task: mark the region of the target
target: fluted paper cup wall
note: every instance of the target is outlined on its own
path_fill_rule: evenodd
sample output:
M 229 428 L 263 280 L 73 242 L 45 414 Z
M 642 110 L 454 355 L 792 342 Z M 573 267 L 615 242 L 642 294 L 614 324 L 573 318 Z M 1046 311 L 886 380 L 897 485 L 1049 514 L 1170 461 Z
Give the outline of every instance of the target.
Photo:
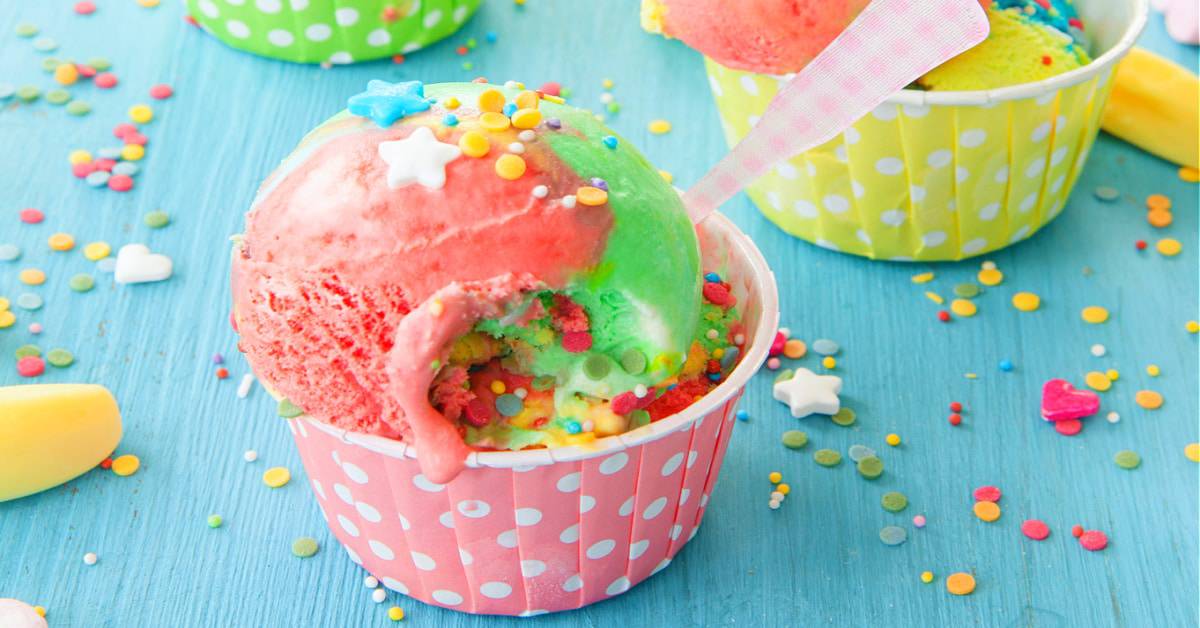
M 187 9 L 198 25 L 229 46 L 263 56 L 301 63 L 350 63 L 390 57 L 415 51 L 454 33 L 478 8 L 481 0 L 186 0 Z M 384 15 L 389 6 L 393 12 L 390 16 Z
M 1087 27 L 1095 60 L 1085 67 L 1036 83 L 978 92 L 928 92 L 905 89 L 830 142 L 784 162 L 749 187 L 748 194 L 765 216 L 789 233 L 821 246 L 874 259 L 936 261 L 961 259 L 993 251 L 1031 236 L 1061 212 L 1098 133 L 1116 62 L 1130 49 L 1146 22 L 1146 0 L 1077 0 L 1076 4 Z M 786 78 L 728 69 L 708 59 L 706 70 L 730 146 L 747 134 Z
M 778 323 L 775 280 L 754 244 L 722 215 L 712 215 L 700 228 L 704 268 L 719 271 L 732 285 L 742 311 L 747 340 L 745 357 L 725 382 L 683 412 L 620 436 L 599 439 L 592 446 L 472 454 L 467 469 L 448 485 L 433 484 L 420 473 L 416 451 L 396 441 L 346 432 L 305 417 L 288 421 L 324 518 L 351 558 L 374 575 L 387 587 L 421 601 L 469 613 L 531 615 L 578 608 L 619 594 L 667 566 L 684 545 L 697 533 L 734 427 L 734 410 L 747 382 L 765 358 Z

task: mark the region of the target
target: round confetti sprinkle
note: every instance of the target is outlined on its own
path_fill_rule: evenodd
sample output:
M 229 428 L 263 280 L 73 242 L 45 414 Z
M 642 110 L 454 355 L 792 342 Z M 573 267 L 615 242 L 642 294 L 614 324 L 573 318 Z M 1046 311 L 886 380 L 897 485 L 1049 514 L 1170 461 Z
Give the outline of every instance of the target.
M 291 550 L 294 556 L 301 558 L 307 558 L 311 557 L 317 553 L 319 549 L 319 545 L 317 541 L 310 537 L 299 537 L 293 541 Z
M 1147 222 L 1152 226 L 1156 228 L 1164 228 L 1173 223 L 1173 217 L 1171 213 L 1166 211 L 1160 211 L 1152 210 L 1147 213 Z
M 509 393 L 498 396 L 495 401 L 496 410 L 503 416 L 508 417 L 512 417 L 521 413 L 524 408 L 524 404 L 521 398 L 514 394 Z M 603 360 L 603 356 L 592 356 L 595 357 L 601 357 Z
M 1154 391 L 1148 390 L 1139 390 L 1135 395 L 1135 402 L 1141 407 L 1145 409 L 1154 410 L 1160 408 L 1163 404 L 1163 399 L 1162 395 Z
M 98 561 L 98 557 L 94 552 L 89 552 L 84 554 L 82 561 L 89 566 L 95 565 Z
M 1086 322 L 1090 324 L 1098 324 L 1106 322 L 1109 317 L 1109 313 L 1106 308 L 1099 306 L 1087 306 L 1081 312 L 1081 318 Z
M 805 447 L 808 441 L 806 433 L 798 430 L 790 430 L 784 432 L 781 439 L 784 446 L 790 449 L 799 449 Z
M 1191 443 L 1185 446 L 1185 456 L 1190 460 L 1194 462 L 1200 462 L 1200 443 Z
M 53 89 L 46 92 L 45 97 L 46 102 L 53 105 L 62 105 L 71 100 L 71 94 L 67 90 L 61 89 Z
M 248 463 L 256 461 L 258 457 L 257 451 L 253 450 L 246 450 L 243 455 L 243 460 Z
M 81 116 L 89 114 L 92 110 L 91 104 L 85 101 L 76 99 L 67 104 L 65 108 L 66 113 L 75 116 Z
M 837 354 L 840 350 L 839 345 L 834 341 L 827 339 L 819 339 L 812 342 L 811 347 L 814 352 L 823 356 L 832 356 Z
M 1091 388 L 1097 391 L 1102 392 L 1109 390 L 1112 384 L 1112 380 L 1110 379 L 1103 373 L 1093 371 L 1085 374 L 1085 383 Z
M 1165 238 L 1160 240 L 1156 244 L 1156 250 L 1161 254 L 1168 257 L 1172 257 L 1179 254 L 1182 250 L 1182 244 L 1177 240 L 1173 238 Z
M 836 359 L 831 356 L 827 356 L 822 359 L 822 366 L 827 369 L 833 369 L 836 367 L 837 363 Z
M 1079 419 L 1071 419 L 1070 420 L 1066 420 L 1054 422 L 1054 429 L 1060 434 L 1066 436 L 1073 436 L 1078 434 L 1082 429 L 1083 424 Z
M 55 348 L 48 351 L 46 357 L 48 363 L 57 368 L 65 368 L 71 366 L 74 362 L 74 355 L 69 351 L 62 348 Z
M 672 127 L 670 121 L 659 119 L 651 121 L 648 125 L 649 132 L 655 135 L 659 135 L 667 133 L 671 130 Z
M 1140 466 L 1140 456 L 1135 452 L 1128 450 L 1124 450 L 1117 452 L 1114 456 L 1114 461 L 1118 467 L 1128 470 L 1133 470 Z
M 967 299 L 975 298 L 980 293 L 980 289 L 978 285 L 973 283 L 963 283 L 955 286 L 953 290 L 956 296 Z
M 774 471 L 768 474 L 768 480 L 773 484 L 779 484 L 782 480 L 782 475 L 779 471 Z
M 44 213 L 37 209 L 33 208 L 24 208 L 19 213 L 19 218 L 23 223 L 30 224 L 36 224 L 41 223 L 44 219 Z
M 857 470 L 860 475 L 867 479 L 877 479 L 884 471 L 884 464 L 882 460 L 875 456 L 869 456 L 857 462 Z
M 273 467 L 264 472 L 262 479 L 264 483 L 271 488 L 279 488 L 287 484 L 291 480 L 290 471 L 284 467 Z
M 790 359 L 801 359 L 807 352 L 807 346 L 802 340 L 796 339 L 789 339 L 784 344 L 783 355 Z
M 1097 199 L 1108 202 L 1118 199 L 1120 196 L 1120 192 L 1115 188 L 1107 186 L 1098 186 L 1093 191 L 1093 193 Z
M 101 241 L 87 244 L 83 249 L 83 253 L 86 259 L 90 261 L 97 261 L 109 256 L 111 252 L 111 246 L 106 242 Z
M 173 95 L 173 90 L 171 86 L 164 84 L 156 84 L 151 87 L 149 91 L 149 95 L 156 100 L 161 100 L 169 98 Z
M 1146 367 L 1146 371 L 1149 376 L 1154 377 L 1158 377 L 1161 373 L 1161 368 L 1154 364 L 1151 364 Z
M 393 621 L 397 622 L 403 620 L 405 616 L 403 609 L 397 606 L 393 606 L 388 609 L 388 618 Z
M 901 437 L 897 434 L 891 433 L 885 436 L 885 442 L 890 446 L 895 447 L 901 445 Z
M 29 356 L 39 357 L 41 354 L 41 350 L 35 345 L 26 344 L 19 347 L 15 350 L 15 355 L 17 359 L 20 359 Z
M 1107 537 L 1103 532 L 1095 530 L 1084 531 L 1078 538 L 1081 546 L 1088 551 L 1099 551 L 1106 548 L 1108 541 Z
M 973 492 L 973 497 L 975 501 L 982 501 L 997 502 L 1001 499 L 1002 495 L 1001 489 L 997 487 L 989 485 L 985 485 L 977 488 Z
M 214 529 L 221 527 L 223 523 L 223 519 L 220 515 L 216 514 L 210 514 L 206 520 L 207 526 Z
M 1114 424 L 1120 421 L 1120 414 L 1114 411 L 1110 411 L 1106 416 L 1106 420 L 1110 423 Z
M 1083 534 L 1084 530 L 1081 525 L 1076 524 L 1071 527 L 1071 533 L 1073 537 L 1078 538 Z
M 848 450 L 848 456 L 852 461 L 856 463 L 866 458 L 871 457 L 876 455 L 876 452 L 872 449 L 864 445 L 858 444 L 850 446 Z
M 58 45 L 57 41 L 50 37 L 43 36 L 36 39 L 32 42 L 32 45 L 35 50 L 39 52 L 51 52 L 57 49 L 59 45 Z
M 832 467 L 840 464 L 842 458 L 841 454 L 834 450 L 828 449 L 820 449 L 814 452 L 814 461 L 818 464 L 825 467 Z
M 41 95 L 41 91 L 38 87 L 30 85 L 23 85 L 15 91 L 17 98 L 26 103 L 32 102 L 38 99 Z
M 42 298 L 40 295 L 33 293 L 23 293 L 16 298 L 16 305 L 21 308 L 28 311 L 35 311 L 40 309 L 44 303 Z
M 48 239 L 48 244 L 51 249 L 57 251 L 68 251 L 74 248 L 75 244 L 75 240 L 70 234 L 64 233 L 54 233 Z
M 1195 334 L 1200 332 L 1200 321 L 1190 320 L 1185 324 L 1185 329 L 1188 333 Z
M 1045 539 L 1050 535 L 1050 530 L 1046 523 L 1038 519 L 1029 519 L 1021 523 L 1021 532 L 1027 537 L 1033 540 L 1040 541 Z
M 1095 344 L 1089 349 L 1092 356 L 1098 357 L 1102 357 L 1106 355 L 1107 351 L 1105 346 L 1101 344 Z
M 111 469 L 117 476 L 128 476 L 137 472 L 140 467 L 140 460 L 137 456 L 130 454 L 126 454 L 113 459 Z
M 856 419 L 856 414 L 854 410 L 846 407 L 841 407 L 831 418 L 832 422 L 840 426 L 845 427 L 849 426 L 855 423 Z
M 1012 296 L 1012 304 L 1017 310 L 1025 312 L 1031 312 L 1037 310 L 1040 306 L 1040 297 L 1034 293 L 1026 292 L 1018 292 Z
M 0 311 L 0 329 L 5 329 L 10 327 L 15 324 L 16 319 L 15 315 L 10 311 Z
M 31 23 L 19 23 L 14 29 L 14 33 L 18 36 L 24 38 L 32 37 L 39 32 L 39 28 L 35 25 Z
M 1169 211 L 1172 207 L 1172 202 L 1170 198 L 1162 194 L 1151 194 L 1146 199 L 1145 203 L 1148 209 L 1155 211 Z
M 998 364 L 999 369 L 1004 372 L 1011 372 L 1014 367 L 1013 363 L 1008 359 L 1002 359 Z
M 946 587 L 948 592 L 954 595 L 963 596 L 971 594 L 975 590 L 976 582 L 972 575 L 964 572 L 958 572 L 950 575 L 946 580 Z
M 974 302 L 966 299 L 954 299 L 951 304 L 951 311 L 956 315 L 960 317 L 973 317 L 977 312 L 977 307 Z
M 1000 507 L 994 502 L 990 501 L 976 501 L 973 507 L 974 514 L 980 519 L 986 522 L 993 522 L 999 519 L 1001 515 Z
M 925 515 L 915 515 L 912 520 L 913 525 L 917 528 L 924 528 L 927 522 Z
M 21 252 L 20 248 L 16 245 L 7 243 L 0 243 L 0 262 L 7 262 L 19 259 Z
M 509 180 L 515 180 L 521 177 L 525 173 L 526 167 L 526 163 L 521 157 L 511 154 L 503 154 L 495 163 L 495 172 L 502 178 Z
M 932 582 L 934 578 L 934 574 L 930 571 L 925 571 L 920 574 L 920 578 L 922 582 L 927 584 Z
M 996 286 L 1003 282 L 1004 276 L 1002 272 L 994 268 L 985 268 L 978 272 L 977 276 L 977 280 L 985 286 Z
M 143 218 L 144 224 L 149 227 L 155 229 L 164 227 L 168 225 L 170 221 L 169 215 L 165 212 L 160 210 L 156 210 L 147 213 Z
M 108 182 L 111 176 L 109 172 L 103 171 L 94 171 L 87 175 L 85 180 L 89 186 L 96 187 L 104 187 Z
M 1180 180 L 1191 183 L 1200 182 L 1200 169 L 1189 166 L 1179 167 L 1177 174 Z
M 132 122 L 139 124 L 144 124 L 150 122 L 153 118 L 153 111 L 148 105 L 138 104 L 131 107 L 130 108 L 127 113 Z
M 893 491 L 884 494 L 881 499 L 881 504 L 884 509 L 893 513 L 902 511 L 907 507 L 908 503 L 907 497 L 903 493 Z
M 36 286 L 45 283 L 46 277 L 45 273 L 41 270 L 36 268 L 28 268 L 20 271 L 18 278 L 23 284 Z
M 896 526 L 886 526 L 880 530 L 879 535 L 880 540 L 886 545 L 891 546 L 897 546 L 903 544 L 907 539 L 907 531 L 903 528 Z

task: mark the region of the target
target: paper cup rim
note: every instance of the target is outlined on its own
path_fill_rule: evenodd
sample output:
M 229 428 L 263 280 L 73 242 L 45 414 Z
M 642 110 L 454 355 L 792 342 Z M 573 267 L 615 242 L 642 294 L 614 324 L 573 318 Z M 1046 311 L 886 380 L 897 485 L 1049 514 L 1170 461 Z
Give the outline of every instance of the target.
M 466 468 L 504 468 L 523 471 L 560 462 L 590 459 L 637 447 L 689 427 L 745 387 L 767 356 L 770 345 L 769 339 L 778 325 L 778 296 L 775 278 L 761 253 L 750 238 L 730 220 L 719 212 L 711 215 L 702 224 L 726 235 L 732 252 L 748 261 L 761 296 L 761 315 L 752 337 L 756 339 L 726 380 L 683 411 L 623 434 L 600 438 L 586 446 L 568 446 L 519 451 L 471 452 L 465 463 Z M 380 436 L 348 431 L 303 415 L 292 420 L 302 420 L 312 427 L 339 438 L 345 443 L 358 446 L 394 458 L 418 458 L 417 448 L 407 443 Z
M 904 89 L 889 97 L 885 102 L 898 105 L 923 106 L 982 106 L 1006 101 L 1021 100 L 1043 96 L 1086 81 L 1105 71 L 1128 53 L 1134 45 L 1147 23 L 1149 11 L 1148 0 L 1129 0 L 1133 7 L 1134 15 L 1118 42 L 1101 55 L 1082 67 L 1040 81 L 1015 85 L 989 90 L 967 91 L 926 91 L 911 89 Z

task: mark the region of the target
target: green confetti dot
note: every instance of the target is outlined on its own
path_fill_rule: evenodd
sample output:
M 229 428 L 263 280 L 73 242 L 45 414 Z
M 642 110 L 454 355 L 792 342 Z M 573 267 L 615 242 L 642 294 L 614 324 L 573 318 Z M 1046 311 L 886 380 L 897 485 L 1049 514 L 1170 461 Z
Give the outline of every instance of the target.
M 44 36 L 43 37 L 39 37 L 32 42 L 32 45 L 35 50 L 39 52 L 52 52 L 58 49 L 59 45 L 57 41 L 50 37 Z
M 843 427 L 849 426 L 855 423 L 856 419 L 856 414 L 851 408 L 843 407 L 838 410 L 838 412 L 831 416 L 831 420 L 836 424 Z
M 784 446 L 790 449 L 799 449 L 805 447 L 808 441 L 807 435 L 805 432 L 797 430 L 791 430 L 783 432 L 781 440 Z
M 221 527 L 223 523 L 223 519 L 220 515 L 216 514 L 212 514 L 207 517 L 206 521 L 207 525 L 211 528 L 217 528 Z
M 277 409 L 278 415 L 283 418 L 294 418 L 303 414 L 303 410 L 302 410 L 287 399 L 283 399 L 279 401 Z
M 156 210 L 146 213 L 143 219 L 146 226 L 157 229 L 167 226 L 170 221 L 169 215 L 165 212 L 160 210 Z
M 980 289 L 978 285 L 974 283 L 963 283 L 955 286 L 953 290 L 954 294 L 959 297 L 968 299 L 973 298 L 979 295 Z
M 17 348 L 15 352 L 16 358 L 19 359 L 30 356 L 37 357 L 41 357 L 41 349 L 35 345 L 27 344 Z
M 75 116 L 83 116 L 89 114 L 92 110 L 90 103 L 78 99 L 70 102 L 65 109 L 68 114 Z
M 585 360 L 583 366 L 583 370 L 586 376 L 593 380 L 603 380 L 611 371 L 611 362 L 607 357 L 602 354 L 591 354 Z
M 307 558 L 313 556 L 318 552 L 319 548 L 318 542 L 314 539 L 310 537 L 301 537 L 293 541 L 292 548 L 293 555 L 300 558 Z
M 825 467 L 832 467 L 840 464 L 842 458 L 841 454 L 834 450 L 828 449 L 821 449 L 814 452 L 814 461 L 818 464 Z
M 55 348 L 48 351 L 46 359 L 51 365 L 60 368 L 65 368 L 73 364 L 74 360 L 73 354 L 68 350 L 60 348 Z
M 616 114 L 620 112 L 621 108 L 620 104 L 616 102 L 611 102 L 606 105 L 607 111 L 612 114 Z
M 46 92 L 45 97 L 47 102 L 53 105 L 62 105 L 68 102 L 71 98 L 71 93 L 64 89 L 52 89 Z
M 571 88 L 565 86 L 561 86 L 559 95 L 561 98 L 566 99 L 570 97 L 572 93 Z
M 639 349 L 631 348 L 622 353 L 620 360 L 623 370 L 632 375 L 637 375 L 643 373 L 647 364 L 647 360 L 644 354 Z
M 87 61 L 85 64 L 99 71 L 105 71 L 111 69 L 112 65 L 108 59 L 101 57 L 95 57 Z
M 94 286 L 94 279 L 91 275 L 84 273 L 73 275 L 68 281 L 68 285 L 71 290 L 82 293 L 92 290 Z
M 26 38 L 34 36 L 39 32 L 39 28 L 35 24 L 29 23 L 20 23 L 15 27 L 14 31 L 17 36 Z
M 474 68 L 474 63 L 470 61 L 466 61 L 462 63 L 462 69 L 464 70 L 468 70 L 468 71 Z
M 904 543 L 907 539 L 907 533 L 905 529 L 897 526 L 888 526 L 881 529 L 879 536 L 881 541 L 885 544 L 891 546 L 896 546 Z
M 1136 453 L 1129 450 L 1123 450 L 1116 453 L 1114 457 L 1114 462 L 1120 467 L 1127 470 L 1131 470 L 1136 468 L 1141 464 L 1140 456 Z
M 857 462 L 857 469 L 860 475 L 867 479 L 875 479 L 882 475 L 884 468 L 884 464 L 882 460 L 875 456 L 869 456 Z
M 41 67 L 44 72 L 49 73 L 54 73 L 59 65 L 63 64 L 63 60 L 53 57 L 48 57 L 41 62 Z
M 777 374 L 773 383 L 777 383 L 791 379 L 794 375 L 794 371 L 791 369 L 784 369 Z
M 32 85 L 23 85 L 17 89 L 16 94 L 17 97 L 24 102 L 29 103 L 37 100 L 41 95 L 41 89 Z
M 899 492 L 888 492 L 883 495 L 881 499 L 881 504 L 884 509 L 893 513 L 902 511 L 907 507 L 908 503 L 907 497 L 903 494 Z
M 638 409 L 630 413 L 631 420 L 634 427 L 641 427 L 647 425 L 651 422 L 651 416 L 646 410 Z

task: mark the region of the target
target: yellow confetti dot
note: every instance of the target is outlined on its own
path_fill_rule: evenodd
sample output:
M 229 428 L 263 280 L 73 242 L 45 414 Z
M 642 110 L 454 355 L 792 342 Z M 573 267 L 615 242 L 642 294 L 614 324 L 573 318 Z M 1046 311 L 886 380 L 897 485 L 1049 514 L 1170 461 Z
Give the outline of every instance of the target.
M 271 488 L 279 488 L 287 484 L 291 480 L 290 471 L 284 467 L 272 467 L 264 472 L 262 478 L 264 483 Z
M 1194 462 L 1200 462 L 1200 443 L 1190 443 L 1185 448 L 1185 456 L 1190 460 Z
M 614 86 L 613 80 L 609 78 L 602 79 L 602 87 L 606 90 L 611 90 Z
M 920 578 L 922 582 L 927 584 L 932 582 L 934 578 L 933 572 L 929 571 L 925 571 L 920 574 Z
M 121 158 L 128 161 L 137 161 L 142 159 L 145 154 L 145 150 L 143 146 L 138 144 L 126 144 L 121 151 Z
M 388 618 L 393 621 L 400 621 L 404 619 L 405 613 L 401 607 L 394 606 L 388 609 Z
M 480 115 L 479 120 L 481 126 L 486 130 L 493 132 L 500 132 L 506 130 L 510 127 L 511 123 L 510 119 L 501 113 L 491 112 L 487 112 Z
M 450 97 L 441 102 L 446 109 L 450 110 L 454 110 L 458 108 L 461 104 L 458 98 L 454 97 Z
M 497 113 L 502 112 L 506 100 L 502 92 L 496 89 L 488 89 L 481 93 L 478 98 L 478 106 L 481 112 L 493 112 Z
M 15 322 L 16 318 L 14 313 L 5 309 L 4 311 L 0 311 L 0 329 L 10 328 Z
M 1155 364 L 1151 364 L 1146 367 L 1146 371 L 1149 376 L 1155 377 L 1159 376 L 1161 372 L 1159 367 Z
M 927 290 L 924 294 L 925 297 L 930 300 L 937 304 L 941 305 L 945 302 L 943 297 L 936 293 Z
M 927 272 L 914 275 L 911 278 L 912 283 L 917 284 L 925 284 L 934 279 L 935 275 L 933 272 Z
M 89 163 L 93 160 L 93 156 L 89 151 L 82 149 L 77 149 L 70 152 L 68 156 L 68 160 L 70 164 L 75 165 L 83 163 Z
M 497 379 L 492 381 L 489 386 L 491 391 L 495 394 L 498 395 L 504 394 L 506 390 L 506 386 L 503 381 Z
M 68 251 L 74 248 L 75 244 L 74 238 L 69 234 L 60 232 L 51 235 L 48 239 L 48 244 L 51 249 L 57 251 Z
M 1156 242 L 1156 248 L 1159 253 L 1165 256 L 1172 257 L 1179 254 L 1182 250 L 1182 244 L 1177 240 L 1173 238 L 1165 238 Z
M 999 519 L 1001 515 L 1000 507 L 995 502 L 987 501 L 977 501 L 974 505 L 973 510 L 975 515 L 980 519 L 986 522 L 993 522 Z
M 605 190 L 591 186 L 582 186 L 576 190 L 576 198 L 580 204 L 588 206 L 596 206 L 604 204 L 608 199 L 608 194 Z
M 1110 380 L 1115 382 L 1119 379 L 1120 375 L 1118 371 L 1114 369 L 1109 369 L 1105 371 L 1105 376 Z
M 1160 408 L 1163 404 L 1163 398 L 1161 394 L 1150 390 L 1140 390 L 1135 395 L 1135 402 L 1141 407 L 1145 409 L 1154 410 Z
M 106 242 L 102 241 L 98 241 L 87 244 L 83 250 L 84 257 L 90 261 L 97 261 L 105 258 L 109 256 L 111 252 L 111 246 Z
M 526 162 L 520 157 L 513 154 L 504 154 L 495 162 L 495 172 L 501 177 L 508 180 L 515 180 L 521 177 L 526 171 Z
M 111 469 L 117 476 L 128 476 L 134 474 L 140 467 L 140 459 L 136 456 L 131 454 L 127 454 L 118 457 L 112 461 Z
M 458 144 L 463 153 L 469 157 L 478 158 L 485 156 L 490 151 L 490 144 L 487 138 L 483 134 L 476 131 L 468 131 L 460 137 Z
M 673 183 L 673 176 L 669 171 L 659 169 L 658 172 L 663 179 L 668 183 Z
M 946 581 L 947 592 L 956 595 L 969 595 L 975 590 L 976 582 L 974 578 L 969 573 L 959 572 L 950 575 Z
M 1040 297 L 1034 293 L 1026 292 L 1018 292 L 1012 296 L 1012 303 L 1014 307 L 1020 311 L 1029 312 L 1037 310 L 1040 306 Z
M 783 352 L 786 358 L 797 359 L 804 357 L 807 352 L 807 345 L 802 340 L 796 339 L 790 339 L 785 342 Z
M 1111 388 L 1112 382 L 1105 374 L 1094 371 L 1086 374 L 1085 379 L 1085 383 L 1091 388 L 1097 391 L 1103 392 L 1108 390 Z
M 1106 308 L 1099 306 L 1087 306 L 1081 312 L 1081 318 L 1086 322 L 1090 324 L 1098 324 L 1106 322 L 1109 317 L 1109 313 Z
M 67 86 L 76 83 L 79 77 L 79 73 L 77 67 L 72 63 L 64 63 L 57 66 L 54 71 L 54 80 L 61 85 Z
M 539 105 L 539 97 L 537 92 L 527 90 L 518 94 L 515 99 L 515 103 L 519 109 L 537 109 Z
M 515 111 L 511 119 L 511 123 L 513 127 L 520 129 L 530 129 L 534 128 L 541 122 L 542 116 L 541 112 L 535 108 L 525 108 Z
M 822 361 L 822 366 L 827 369 L 833 369 L 836 367 L 837 363 L 836 359 L 832 356 L 825 356 Z
M 27 285 L 42 285 L 46 279 L 46 275 L 42 270 L 35 268 L 28 268 L 20 271 L 18 277 L 21 282 Z
M 655 135 L 660 135 L 668 133 L 671 130 L 672 126 L 668 120 L 657 119 L 651 121 L 648 125 L 649 132 Z
M 782 477 L 781 473 L 777 471 L 774 471 L 769 474 L 768 478 L 771 483 L 776 484 L 780 483 L 782 481 Z
M 1200 169 L 1188 166 L 1179 168 L 1178 172 L 1178 176 L 1182 181 L 1193 183 L 1200 182 Z
M 776 487 L 777 491 L 785 495 L 790 494 L 790 485 L 783 483 L 779 483 Z
M 1002 272 L 993 268 L 980 270 L 977 275 L 977 280 L 982 284 L 986 286 L 995 286 L 1002 283 L 1004 276 Z
M 898 434 L 890 433 L 885 438 L 886 443 L 891 446 L 895 447 L 901 445 L 901 438 Z
M 4 297 L 0 297 L 0 312 L 9 310 L 10 306 L 10 301 Z
M 140 124 L 144 124 L 149 122 L 154 118 L 153 110 L 148 105 L 142 104 L 138 104 L 131 107 L 128 111 L 129 118 L 134 122 Z
M 951 304 L 951 311 L 955 314 L 961 317 L 973 317 L 977 312 L 977 306 L 971 301 L 967 299 L 954 299 Z
M 1190 320 L 1185 324 L 1185 328 L 1188 333 L 1195 334 L 1200 332 L 1200 321 Z
M 141 6 L 145 8 L 152 8 L 156 7 L 160 4 L 160 0 L 137 0 L 137 3 Z

